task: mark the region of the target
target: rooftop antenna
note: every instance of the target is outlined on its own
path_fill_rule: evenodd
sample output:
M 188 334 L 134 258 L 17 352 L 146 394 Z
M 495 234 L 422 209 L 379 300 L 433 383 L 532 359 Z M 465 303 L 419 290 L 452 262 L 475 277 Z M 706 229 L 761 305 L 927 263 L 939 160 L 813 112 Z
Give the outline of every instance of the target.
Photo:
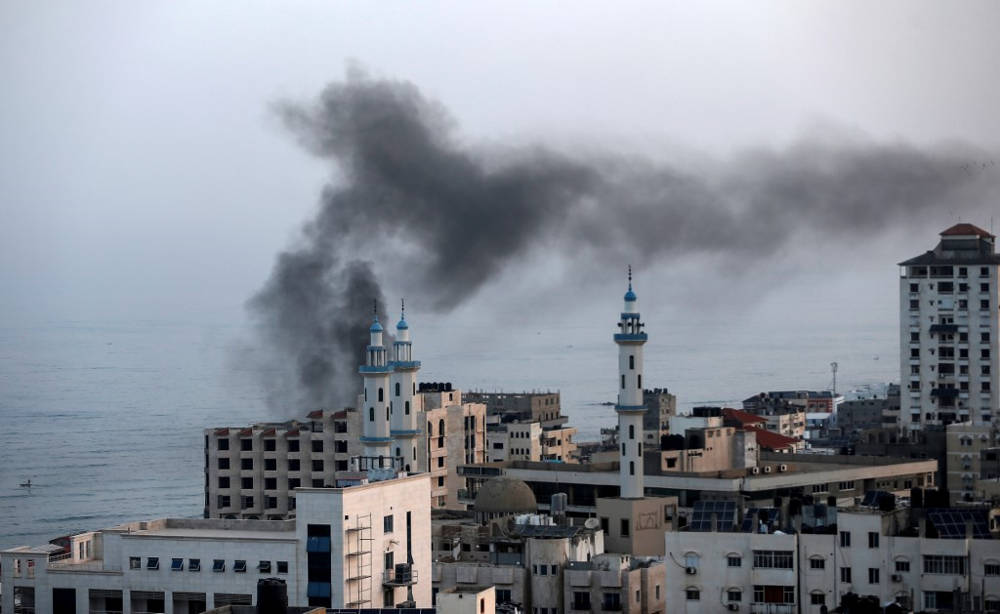
M 836 382 L 838 367 L 839 367 L 838 363 L 834 361 L 830 363 L 832 374 L 832 388 L 833 396 L 836 396 L 836 388 L 837 384 Z

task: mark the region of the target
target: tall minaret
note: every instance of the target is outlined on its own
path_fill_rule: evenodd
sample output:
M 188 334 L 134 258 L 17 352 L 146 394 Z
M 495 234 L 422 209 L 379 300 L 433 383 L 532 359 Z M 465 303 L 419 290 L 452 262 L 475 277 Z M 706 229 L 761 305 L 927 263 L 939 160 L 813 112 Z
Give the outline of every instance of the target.
M 646 409 L 643 403 L 642 373 L 643 367 L 643 346 L 647 340 L 637 307 L 637 298 L 632 289 L 631 266 L 628 270 L 629 287 L 624 299 L 624 307 L 619 324 L 619 332 L 613 336 L 619 348 L 619 392 L 617 406 L 620 448 L 620 497 L 625 498 L 642 498 L 644 493 L 642 442 L 642 422 Z
M 391 445 L 388 389 L 391 368 L 387 363 L 387 351 L 383 344 L 383 329 L 377 318 L 377 303 L 374 310 L 374 321 L 370 328 L 370 343 L 367 347 L 367 364 L 360 367 L 359 371 L 364 379 L 363 413 L 362 418 L 363 434 L 360 440 L 363 445 L 363 455 L 369 457 L 384 457 L 384 467 L 391 467 Z M 379 466 L 378 460 L 373 461 L 369 459 L 369 467 Z
M 426 471 L 420 465 L 417 454 L 417 437 L 422 420 L 418 420 L 418 412 L 421 408 L 417 406 L 421 397 L 415 396 L 417 372 L 422 364 L 412 359 L 412 345 L 409 328 L 405 318 L 405 302 L 401 301 L 401 318 L 396 327 L 396 337 L 394 343 L 394 360 L 390 363 L 393 369 L 390 379 L 391 434 L 394 440 L 394 455 L 403 458 L 403 468 L 408 471 Z

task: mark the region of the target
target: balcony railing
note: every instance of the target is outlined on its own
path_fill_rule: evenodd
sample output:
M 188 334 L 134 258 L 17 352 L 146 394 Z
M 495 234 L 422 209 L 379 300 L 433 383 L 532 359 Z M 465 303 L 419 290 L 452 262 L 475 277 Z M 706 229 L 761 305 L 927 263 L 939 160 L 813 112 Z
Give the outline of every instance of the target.
M 796 605 L 785 603 L 780 604 L 776 603 L 753 603 L 749 605 L 751 614 L 796 614 Z
M 383 582 L 383 586 L 393 587 L 408 586 L 418 583 L 418 576 L 417 569 L 409 567 L 405 569 L 388 569 L 384 570 Z

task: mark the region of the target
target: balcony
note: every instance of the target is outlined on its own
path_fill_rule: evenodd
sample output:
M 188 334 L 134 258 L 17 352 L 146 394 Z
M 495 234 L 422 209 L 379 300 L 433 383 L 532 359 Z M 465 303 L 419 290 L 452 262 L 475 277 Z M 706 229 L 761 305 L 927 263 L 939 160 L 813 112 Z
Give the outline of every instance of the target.
M 407 564 L 398 564 L 395 568 L 384 570 L 382 585 L 388 587 L 395 587 L 410 586 L 418 582 L 418 571 Z
M 797 609 L 795 604 L 785 603 L 751 603 L 749 610 L 752 614 L 796 614 Z
M 952 399 L 957 397 L 959 393 L 959 390 L 955 388 L 934 388 L 931 392 L 931 397 L 950 398 Z

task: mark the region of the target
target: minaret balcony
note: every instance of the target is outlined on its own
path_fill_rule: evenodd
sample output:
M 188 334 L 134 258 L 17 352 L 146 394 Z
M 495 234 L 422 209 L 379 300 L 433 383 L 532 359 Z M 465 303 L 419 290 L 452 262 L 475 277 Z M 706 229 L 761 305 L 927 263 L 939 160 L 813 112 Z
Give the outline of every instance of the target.
M 404 370 L 415 369 L 419 369 L 421 366 L 421 361 L 414 361 L 393 361 L 388 364 L 394 368 Z
M 614 335 L 614 341 L 622 343 L 643 343 L 647 341 L 648 337 L 647 333 L 619 333 Z
M 370 365 L 363 365 L 359 367 L 359 373 L 364 374 L 390 373 L 393 368 L 389 365 L 376 366 Z

